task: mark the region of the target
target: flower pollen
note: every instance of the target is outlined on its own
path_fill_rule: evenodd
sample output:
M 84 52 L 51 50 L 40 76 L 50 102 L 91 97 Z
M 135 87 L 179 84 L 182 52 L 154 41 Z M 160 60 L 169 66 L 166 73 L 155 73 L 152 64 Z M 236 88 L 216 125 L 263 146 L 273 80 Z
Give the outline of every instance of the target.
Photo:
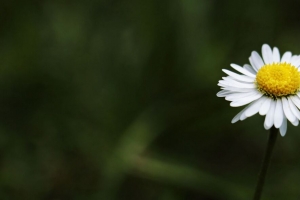
M 258 70 L 256 77 L 256 83 L 258 90 L 266 95 L 271 97 L 275 99 L 278 98 L 282 97 L 296 94 L 299 91 L 300 87 L 300 73 L 297 68 L 292 65 L 288 63 L 271 63 L 273 64 L 269 64 L 265 65 Z

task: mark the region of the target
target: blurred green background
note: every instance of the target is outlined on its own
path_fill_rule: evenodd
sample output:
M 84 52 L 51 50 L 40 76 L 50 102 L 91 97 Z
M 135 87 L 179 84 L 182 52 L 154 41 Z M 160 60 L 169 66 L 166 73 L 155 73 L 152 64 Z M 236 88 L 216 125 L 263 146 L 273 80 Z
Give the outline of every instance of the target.
M 230 108 L 229 102 L 215 96 L 219 89 L 217 82 L 224 74 L 220 69 L 229 68 L 229 63 L 246 64 L 252 50 L 260 51 L 262 44 L 267 43 L 280 49 L 281 53 L 288 50 L 300 55 L 300 28 L 299 1 L 266 1 L 168 0 L 118 0 L 60 1 L 32 0 L 26 1 L 2 0 L 0 7 L 0 199 L 79 200 L 87 199 L 96 200 L 155 200 L 246 200 L 252 197 L 268 136 L 263 127 L 264 118 L 258 115 L 232 125 L 231 120 L 242 108 Z M 300 142 L 299 127 L 288 126 L 287 136 L 278 138 L 263 195 L 263 200 L 300 199 L 300 169 Z

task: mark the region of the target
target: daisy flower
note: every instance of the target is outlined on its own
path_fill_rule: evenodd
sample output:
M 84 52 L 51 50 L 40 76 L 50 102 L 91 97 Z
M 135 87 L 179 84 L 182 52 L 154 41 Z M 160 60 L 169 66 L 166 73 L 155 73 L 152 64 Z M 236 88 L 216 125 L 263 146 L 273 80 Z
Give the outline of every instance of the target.
M 248 105 L 232 119 L 232 123 L 242 120 L 252 116 L 257 113 L 263 116 L 265 115 L 264 128 L 267 130 L 274 126 L 279 129 L 281 135 L 284 136 L 287 129 L 287 120 L 296 127 L 299 123 L 300 117 L 300 69 L 298 68 L 300 64 L 300 56 L 294 55 L 289 51 L 284 53 L 281 58 L 278 48 L 274 46 L 273 51 L 268 44 L 264 44 L 262 47 L 262 57 L 254 50 L 249 58 L 250 64 L 246 64 L 242 67 L 235 64 L 231 64 L 231 67 L 240 73 L 236 73 L 225 69 L 221 70 L 226 73 L 228 76 L 222 78 L 218 84 L 222 90 L 216 94 L 219 97 L 225 97 L 226 100 L 231 101 L 230 106 L 236 107 Z

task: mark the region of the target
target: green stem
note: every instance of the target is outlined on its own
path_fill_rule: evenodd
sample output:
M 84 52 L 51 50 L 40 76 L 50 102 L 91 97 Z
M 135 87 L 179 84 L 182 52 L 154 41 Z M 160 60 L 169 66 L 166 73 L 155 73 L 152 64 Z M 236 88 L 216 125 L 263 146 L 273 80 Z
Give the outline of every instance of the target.
M 262 165 L 261 170 L 259 174 L 258 180 L 254 196 L 253 200 L 259 200 L 261 196 L 265 180 L 265 179 L 270 161 L 272 153 L 272 151 L 274 147 L 278 133 L 278 129 L 277 129 L 273 126 L 270 131 L 269 139 L 268 142 L 267 147 Z

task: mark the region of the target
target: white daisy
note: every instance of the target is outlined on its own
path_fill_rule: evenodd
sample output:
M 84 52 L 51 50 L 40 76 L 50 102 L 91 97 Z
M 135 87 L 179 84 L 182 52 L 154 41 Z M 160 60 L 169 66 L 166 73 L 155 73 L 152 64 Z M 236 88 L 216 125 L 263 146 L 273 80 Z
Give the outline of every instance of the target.
M 221 91 L 217 93 L 217 97 L 225 97 L 226 100 L 231 101 L 230 106 L 236 107 L 248 105 L 232 119 L 232 123 L 245 119 L 257 113 L 261 115 L 266 115 L 264 123 L 264 128 L 267 130 L 274 126 L 279 129 L 281 135 L 284 136 L 287 129 L 287 119 L 295 126 L 299 125 L 300 115 L 300 71 L 299 67 L 300 63 L 300 56 L 296 55 L 292 56 L 291 52 L 285 52 L 281 58 L 278 48 L 274 47 L 272 51 L 269 45 L 265 44 L 262 47 L 262 57 L 255 51 L 252 52 L 249 60 L 251 65 L 246 64 L 242 67 L 233 63 L 230 66 L 240 73 L 235 73 L 225 69 L 222 70 L 228 75 L 219 81 L 218 85 L 221 86 Z

